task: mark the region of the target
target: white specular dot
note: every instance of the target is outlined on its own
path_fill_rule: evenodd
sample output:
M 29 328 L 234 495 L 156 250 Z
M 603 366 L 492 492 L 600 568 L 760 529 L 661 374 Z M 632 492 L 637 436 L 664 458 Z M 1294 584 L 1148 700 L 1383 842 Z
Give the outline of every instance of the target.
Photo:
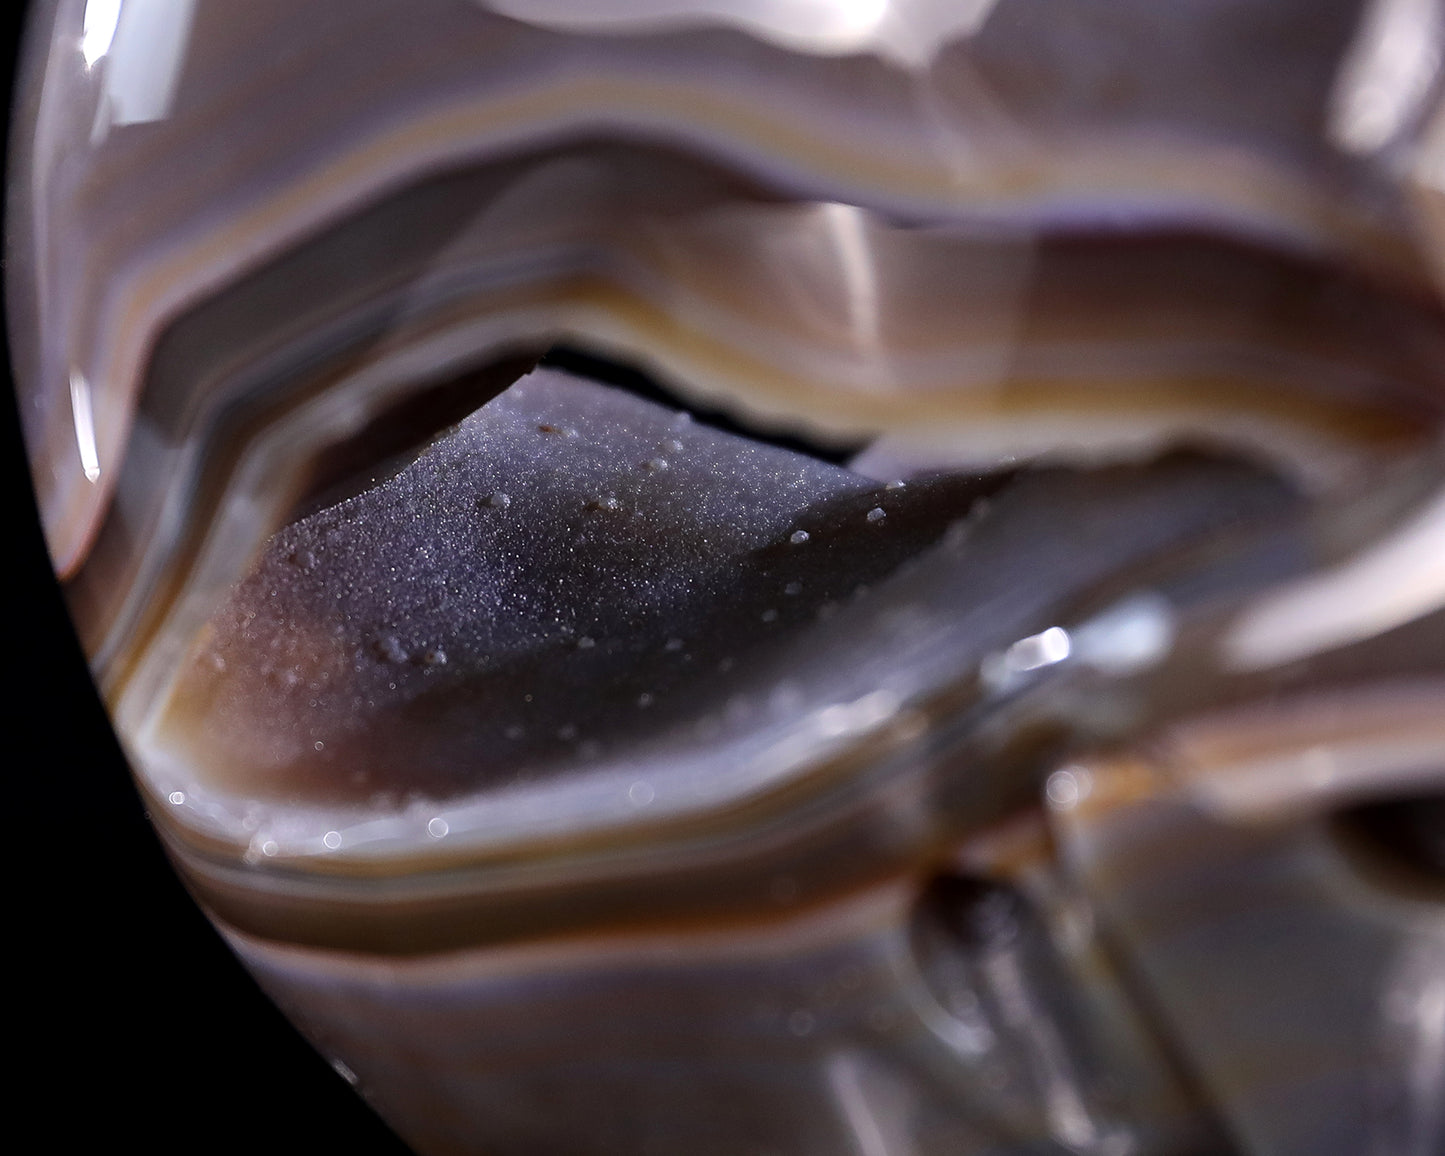
M 339 849 L 342 843 L 342 837 L 339 832 L 333 830 L 325 833 L 322 840 L 323 843 L 328 849 L 333 850 Z
M 1153 592 L 1142 592 L 1115 604 L 1071 632 L 1073 652 L 1084 662 L 1108 674 L 1127 675 L 1157 664 L 1166 657 L 1175 642 L 1176 626 L 1173 608 L 1165 598 Z
M 185 803 L 186 797 L 183 791 L 173 791 L 168 796 L 168 800 L 171 804 L 179 806 Z
M 427 831 L 429 836 L 435 839 L 440 839 L 446 836 L 449 832 L 450 828 L 448 823 L 445 819 L 438 817 L 434 817 L 427 823 Z
M 1057 771 L 1050 775 L 1045 786 L 1045 793 L 1049 804 L 1054 810 L 1065 811 L 1073 809 L 1088 795 L 1091 784 L 1091 778 L 1087 771 L 1082 768 L 1075 767 Z
M 1042 632 L 1019 640 L 1010 646 L 1005 653 L 1005 661 L 1010 672 L 1022 673 L 1062 662 L 1070 656 L 1072 643 L 1069 634 L 1062 627 L 1052 627 Z

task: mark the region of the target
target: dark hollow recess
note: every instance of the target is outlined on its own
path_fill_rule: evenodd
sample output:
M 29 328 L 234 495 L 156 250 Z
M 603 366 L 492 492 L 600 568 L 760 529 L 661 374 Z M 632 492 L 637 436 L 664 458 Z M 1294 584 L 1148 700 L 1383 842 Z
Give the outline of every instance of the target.
M 334 444 L 317 457 L 304 491 L 285 520 L 287 525 L 371 488 L 404 469 L 439 436 L 538 366 L 559 369 L 673 408 L 687 411 L 697 423 L 844 467 L 867 443 L 860 441 L 822 445 L 804 437 L 755 429 L 723 410 L 697 406 L 686 397 L 667 388 L 642 369 L 572 345 L 558 344 L 545 351 L 518 351 L 401 400 L 379 414 L 354 436 Z
M 363 492 L 395 475 L 416 459 L 436 438 L 498 395 L 537 365 L 537 351 L 509 353 L 490 363 L 403 398 L 380 412 L 357 433 L 328 447 L 312 464 L 306 487 L 286 521 L 287 525 Z
M 1348 857 L 1366 877 L 1376 884 L 1420 898 L 1445 903 L 1445 792 L 1370 803 L 1341 811 L 1332 818 L 1332 829 Z
M 693 400 L 671 390 L 643 369 L 617 361 L 605 355 L 572 344 L 556 344 L 540 360 L 540 366 L 557 369 L 629 392 L 648 401 L 688 412 L 697 423 L 732 434 L 806 455 L 835 465 L 846 466 L 867 444 L 866 439 L 823 444 L 797 433 L 761 430 L 747 423 L 734 414 L 714 407 L 700 406 Z

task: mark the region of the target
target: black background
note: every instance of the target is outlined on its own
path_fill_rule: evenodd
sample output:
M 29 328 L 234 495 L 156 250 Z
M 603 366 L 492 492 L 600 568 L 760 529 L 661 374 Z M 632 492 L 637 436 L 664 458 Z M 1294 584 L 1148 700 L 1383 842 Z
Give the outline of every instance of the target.
M 5 518 L 12 576 L 5 625 L 5 809 L 11 840 L 7 863 L 5 950 L 9 993 L 5 1051 L 21 1072 L 5 1080 L 11 1151 L 92 1152 L 123 1146 L 154 1154 L 353 1152 L 404 1154 L 401 1144 L 262 996 L 176 880 L 145 817 L 82 660 L 40 539 L 13 400 L 3 402 Z M 0 5 L 5 94 L 10 94 L 22 16 L 19 5 Z

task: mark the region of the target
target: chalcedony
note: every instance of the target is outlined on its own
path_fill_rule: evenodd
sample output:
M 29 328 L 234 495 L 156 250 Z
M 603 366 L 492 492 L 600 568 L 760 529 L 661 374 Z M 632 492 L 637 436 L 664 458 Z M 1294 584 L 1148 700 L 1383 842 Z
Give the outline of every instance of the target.
M 1432 1153 L 1442 1141 L 1444 1058 L 1445 502 L 1440 485 L 1445 320 L 1440 299 L 1440 10 L 1427 0 L 1343 2 L 646 3 L 58 0 L 32 12 L 11 174 L 7 305 L 27 439 L 49 549 L 135 779 L 187 884 L 264 987 L 416 1151 L 520 1153 Z

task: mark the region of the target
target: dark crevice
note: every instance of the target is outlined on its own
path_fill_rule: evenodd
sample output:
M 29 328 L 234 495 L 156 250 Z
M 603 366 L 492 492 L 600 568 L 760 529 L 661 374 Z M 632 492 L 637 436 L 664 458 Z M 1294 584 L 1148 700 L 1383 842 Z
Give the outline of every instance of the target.
M 537 352 L 521 353 L 505 357 L 426 389 L 405 396 L 373 417 L 359 432 L 322 450 L 313 461 L 307 485 L 284 523 L 288 525 L 363 492 L 389 479 L 411 464 L 424 449 L 461 420 L 500 394 L 537 365 Z
M 307 484 L 284 524 L 291 524 L 376 486 L 402 470 L 439 437 L 536 367 L 553 368 L 606 385 L 670 408 L 685 411 L 699 424 L 844 467 L 867 443 L 859 441 L 824 445 L 799 436 L 758 430 L 719 409 L 697 406 L 641 369 L 568 344 L 552 346 L 543 356 L 540 350 L 518 352 L 408 396 L 374 416 L 361 431 L 324 449 L 313 463 Z
M 735 435 L 802 454 L 834 465 L 845 466 L 868 444 L 866 440 L 853 440 L 824 444 L 796 433 L 762 430 L 743 422 L 733 413 L 699 404 L 672 390 L 644 370 L 575 345 L 559 344 L 549 349 L 540 364 L 623 390 L 646 400 L 674 409 L 687 411 L 697 423 Z
M 1432 794 L 1370 803 L 1341 811 L 1332 818 L 1332 829 L 1347 857 L 1360 873 L 1374 885 L 1414 898 L 1445 902 L 1445 794 Z

